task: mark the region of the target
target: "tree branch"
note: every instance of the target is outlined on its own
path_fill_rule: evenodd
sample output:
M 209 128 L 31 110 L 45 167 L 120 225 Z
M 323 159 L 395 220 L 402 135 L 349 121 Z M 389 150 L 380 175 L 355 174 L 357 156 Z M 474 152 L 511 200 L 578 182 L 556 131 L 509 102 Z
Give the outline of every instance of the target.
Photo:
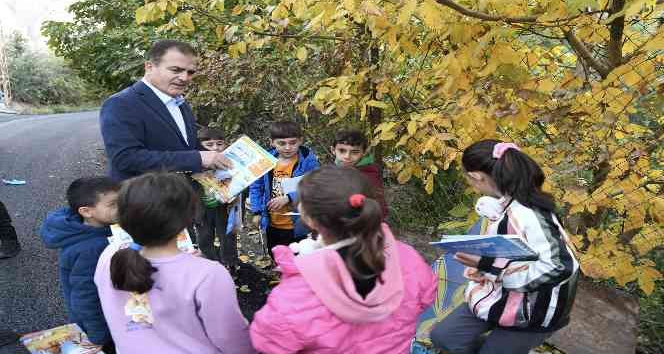
M 340 37 L 324 36 L 318 36 L 314 35 L 310 36 L 300 35 L 276 34 L 261 31 L 251 30 L 251 33 L 258 35 L 285 38 L 308 39 L 330 40 L 346 42 L 346 39 Z M 187 8 L 195 11 L 200 14 L 210 18 L 215 21 L 219 24 L 230 24 L 230 22 L 218 16 L 213 15 L 206 11 L 199 8 L 195 6 L 189 5 Z
M 563 40 L 566 38 L 564 37 L 559 37 L 551 35 L 548 35 L 540 32 L 536 32 L 533 28 L 530 27 L 536 27 L 534 26 L 529 26 L 517 24 L 513 24 L 513 26 L 521 30 L 532 34 L 540 37 L 555 40 Z
M 451 0 L 436 0 L 436 2 L 447 7 L 452 9 L 466 16 L 481 19 L 487 21 L 493 21 L 511 23 L 535 23 L 537 20 L 537 16 L 514 17 L 500 16 L 493 15 L 477 11 L 472 10 L 464 7 Z
M 466 16 L 488 21 L 497 22 L 504 22 L 509 24 L 518 23 L 537 23 L 538 16 L 527 16 L 513 17 L 493 15 L 469 9 L 451 0 L 435 0 L 436 2 L 453 10 Z M 584 15 L 607 12 L 603 10 L 598 11 L 580 12 L 579 14 L 566 18 L 550 21 L 542 21 L 545 22 L 555 22 L 557 23 L 570 21 Z
M 581 58 L 587 62 L 589 66 L 596 70 L 601 76 L 602 78 L 606 78 L 610 72 L 609 68 L 595 58 L 589 50 L 574 34 L 570 29 L 570 31 L 564 31 L 565 37 L 570 45 Z
M 309 39 L 330 40 L 343 42 L 347 41 L 346 39 L 341 37 L 324 36 L 310 35 L 312 36 L 304 35 L 298 35 L 280 34 L 276 34 L 265 32 L 256 31 L 252 31 L 252 33 L 257 35 L 277 37 L 284 38 Z

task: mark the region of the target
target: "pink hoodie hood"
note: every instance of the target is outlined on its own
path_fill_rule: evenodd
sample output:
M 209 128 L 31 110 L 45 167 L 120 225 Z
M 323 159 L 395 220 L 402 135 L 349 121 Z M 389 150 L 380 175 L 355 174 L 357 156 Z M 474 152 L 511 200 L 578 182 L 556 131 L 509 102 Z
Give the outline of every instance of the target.
M 273 247 L 273 254 L 282 271 L 281 283 L 272 290 L 264 307 L 255 314 L 250 330 L 253 346 L 260 352 L 268 354 L 290 354 L 294 353 L 309 354 L 409 354 L 411 340 L 415 335 L 418 316 L 435 301 L 437 279 L 430 266 L 412 247 L 395 240 L 385 224 L 382 229 L 385 236 L 386 269 L 382 275 L 385 284 L 378 283 L 364 300 L 356 291 L 351 276 L 337 251 L 332 249 L 321 249 L 311 254 L 295 257 L 289 248 L 283 246 Z
M 311 254 L 296 257 L 290 249 L 284 246 L 278 246 L 273 249 L 276 261 L 283 273 L 287 274 L 300 273 L 322 303 L 334 314 L 344 321 L 354 323 L 378 322 L 384 320 L 399 307 L 404 295 L 403 282 L 398 250 L 396 242 L 388 226 L 383 223 L 382 230 L 385 240 L 385 270 L 380 277 L 390 280 L 383 283 L 377 281 L 375 286 L 365 299 L 356 291 L 352 277 L 343 260 L 336 250 L 330 249 L 322 249 Z

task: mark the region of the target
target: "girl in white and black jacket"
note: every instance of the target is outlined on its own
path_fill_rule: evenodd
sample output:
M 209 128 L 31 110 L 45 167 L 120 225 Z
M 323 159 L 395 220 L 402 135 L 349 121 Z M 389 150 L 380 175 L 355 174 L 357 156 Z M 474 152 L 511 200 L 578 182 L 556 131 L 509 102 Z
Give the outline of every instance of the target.
M 534 160 L 520 150 L 515 144 L 492 140 L 483 140 L 473 144 L 465 150 L 462 159 L 465 175 L 470 185 L 479 192 L 486 195 L 478 200 L 475 211 L 489 220 L 485 234 L 518 234 L 540 257 L 535 261 L 511 261 L 507 259 L 483 257 L 458 252 L 454 258 L 466 266 L 464 274 L 470 281 L 465 292 L 465 302 L 432 330 L 431 339 L 436 346 L 454 354 L 478 353 L 485 354 L 494 353 L 527 354 L 530 349 L 539 345 L 556 330 L 567 325 L 574 298 L 579 266 L 568 243 L 568 238 L 555 215 L 555 204 L 551 196 L 541 190 L 544 179 L 543 172 Z M 491 330 L 484 343 L 479 343 L 478 338 Z

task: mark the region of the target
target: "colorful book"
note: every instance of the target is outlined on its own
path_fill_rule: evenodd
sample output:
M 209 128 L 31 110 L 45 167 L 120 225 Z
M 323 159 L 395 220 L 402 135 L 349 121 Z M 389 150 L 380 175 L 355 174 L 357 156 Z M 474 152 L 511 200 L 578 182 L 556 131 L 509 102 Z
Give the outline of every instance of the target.
M 461 252 L 481 256 L 499 258 L 505 258 L 518 261 L 533 261 L 539 258 L 538 254 L 534 251 L 523 241 L 519 235 L 443 235 L 443 238 L 437 242 L 430 242 L 431 245 L 442 249 L 446 252 L 452 253 Z
M 277 163 L 277 159 L 271 154 L 255 142 L 246 136 L 242 136 L 222 152 L 233 164 L 233 168 L 226 171 L 208 171 L 192 175 L 192 178 L 202 185 L 208 193 L 214 195 L 216 199 L 223 203 L 229 203 L 235 197 L 254 182 L 274 168 Z
M 117 224 L 111 225 L 112 236 L 108 238 L 110 245 L 115 245 L 118 249 L 128 247 L 129 244 L 133 242 L 133 239 L 130 234 L 129 234 Z M 191 253 L 196 251 L 189 233 L 185 228 L 177 237 L 177 248 L 184 252 Z
M 86 335 L 77 324 L 68 324 L 58 327 L 42 331 L 27 334 L 20 338 L 21 344 L 27 348 L 30 353 L 35 354 L 86 354 L 99 353 L 104 354 L 100 351 L 96 351 L 96 349 L 86 348 L 85 344 L 91 345 Z

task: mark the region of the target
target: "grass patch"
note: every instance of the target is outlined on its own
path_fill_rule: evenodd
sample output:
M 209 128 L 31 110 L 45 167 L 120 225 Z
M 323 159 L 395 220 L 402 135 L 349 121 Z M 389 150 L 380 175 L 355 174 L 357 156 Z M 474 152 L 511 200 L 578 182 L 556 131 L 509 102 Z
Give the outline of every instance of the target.
M 46 106 L 32 105 L 21 103 L 16 103 L 12 104 L 12 109 L 16 110 L 19 114 L 26 115 L 45 115 L 52 114 L 71 113 L 95 110 L 99 109 L 101 103 L 94 101 L 96 102 L 85 102 L 77 105 L 65 104 L 48 105 Z

